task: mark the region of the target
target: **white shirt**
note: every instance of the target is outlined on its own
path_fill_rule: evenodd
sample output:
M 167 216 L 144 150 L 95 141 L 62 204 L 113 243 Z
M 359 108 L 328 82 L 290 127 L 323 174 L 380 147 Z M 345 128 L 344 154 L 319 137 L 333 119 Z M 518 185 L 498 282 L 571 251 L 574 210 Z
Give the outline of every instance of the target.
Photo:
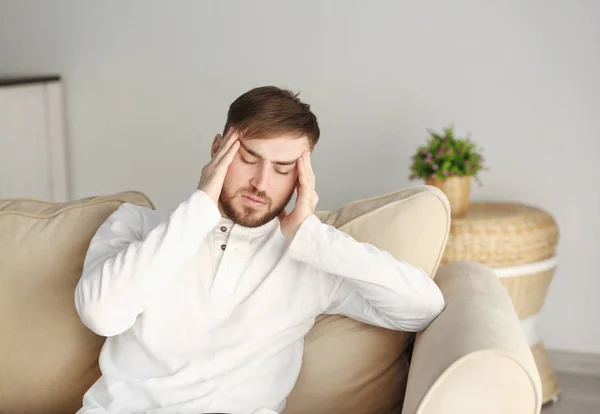
M 282 412 L 300 371 L 305 336 L 319 314 L 342 314 L 367 323 L 398 330 L 421 331 L 444 309 L 444 300 L 435 283 L 422 271 L 368 244 L 358 242 L 344 233 L 323 223 L 314 214 L 307 218 L 292 241 L 288 242 L 280 231 L 278 218 L 258 228 L 241 227 L 222 217 L 216 204 L 202 191 L 197 191 L 170 214 L 164 216 L 150 209 L 125 203 L 104 222 L 92 239 L 85 261 L 84 270 L 75 292 L 75 304 L 83 323 L 95 333 L 107 337 L 99 358 L 102 376 L 85 394 L 81 413 L 225 413 Z

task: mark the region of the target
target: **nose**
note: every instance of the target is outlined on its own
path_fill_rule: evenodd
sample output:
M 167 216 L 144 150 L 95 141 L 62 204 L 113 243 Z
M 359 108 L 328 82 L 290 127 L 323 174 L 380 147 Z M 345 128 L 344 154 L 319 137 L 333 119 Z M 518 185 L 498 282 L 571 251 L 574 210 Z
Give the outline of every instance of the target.
M 250 184 L 254 186 L 258 191 L 262 192 L 266 192 L 268 187 L 269 177 L 269 166 L 265 163 L 260 163 L 263 164 L 259 166 L 250 180 Z

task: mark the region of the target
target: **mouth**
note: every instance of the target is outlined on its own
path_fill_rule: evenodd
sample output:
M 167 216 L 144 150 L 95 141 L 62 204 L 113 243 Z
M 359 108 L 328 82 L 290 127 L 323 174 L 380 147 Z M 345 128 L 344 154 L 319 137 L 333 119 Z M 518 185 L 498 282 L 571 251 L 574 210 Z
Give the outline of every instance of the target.
M 260 205 L 264 205 L 267 203 L 263 200 L 255 196 L 249 195 L 242 195 L 241 197 L 243 201 L 244 201 L 249 204 L 257 206 Z

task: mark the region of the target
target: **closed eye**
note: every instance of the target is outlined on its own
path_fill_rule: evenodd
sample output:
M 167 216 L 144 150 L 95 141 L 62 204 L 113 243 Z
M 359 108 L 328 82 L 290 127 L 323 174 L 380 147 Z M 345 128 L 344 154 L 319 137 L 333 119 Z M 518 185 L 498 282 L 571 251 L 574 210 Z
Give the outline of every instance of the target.
M 239 155 L 239 156 L 243 163 L 253 165 L 258 163 L 258 161 L 250 161 L 240 154 Z M 284 171 L 282 171 L 275 169 L 276 173 L 280 174 L 281 175 L 287 175 L 294 170 Z
M 246 159 L 242 156 L 240 156 L 241 161 L 247 164 L 257 164 L 257 161 L 252 162 Z

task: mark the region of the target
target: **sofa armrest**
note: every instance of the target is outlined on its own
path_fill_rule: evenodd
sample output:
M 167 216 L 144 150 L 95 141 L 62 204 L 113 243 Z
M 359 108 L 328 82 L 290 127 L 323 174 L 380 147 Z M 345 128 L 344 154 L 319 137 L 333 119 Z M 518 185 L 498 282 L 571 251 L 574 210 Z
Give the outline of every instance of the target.
M 403 414 L 445 414 L 449 413 L 476 414 L 539 414 L 541 407 L 541 381 L 534 360 L 508 293 L 492 270 L 478 263 L 465 261 L 456 261 L 441 266 L 434 279 L 443 293 L 446 301 L 446 308 L 425 331 L 417 335 L 409 373 Z

